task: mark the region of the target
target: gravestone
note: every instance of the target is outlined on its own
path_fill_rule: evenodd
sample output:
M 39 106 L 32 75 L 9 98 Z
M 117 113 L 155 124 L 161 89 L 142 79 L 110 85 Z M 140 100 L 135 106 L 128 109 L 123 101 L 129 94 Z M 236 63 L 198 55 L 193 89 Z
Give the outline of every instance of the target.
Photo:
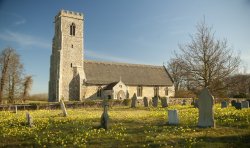
M 168 107 L 168 98 L 166 97 L 162 97 L 161 100 L 161 104 L 163 108 Z
M 237 104 L 236 100 L 232 100 L 231 102 L 231 106 L 235 106 L 236 102 Z
M 242 110 L 242 103 L 240 102 L 236 102 L 234 105 L 235 108 L 240 110 L 241 108 Z
M 137 98 L 135 92 L 132 98 L 131 104 L 131 108 L 135 108 L 137 103 Z
M 184 99 L 183 98 L 182 105 L 186 105 L 186 100 Z
M 17 114 L 17 109 L 18 111 L 17 106 L 18 105 L 13 106 L 15 107 L 14 113 Z
M 242 101 L 242 108 L 249 108 L 249 102 L 247 101 Z
M 210 93 L 208 89 L 209 88 L 204 88 L 200 93 L 198 99 L 198 107 L 199 111 L 198 126 L 201 127 L 215 127 L 214 116 L 214 108 L 213 110 L 214 99 L 212 95 Z
M 173 125 L 178 125 L 179 124 L 178 111 L 176 110 L 168 110 L 168 124 Z
M 157 107 L 158 105 L 158 96 L 157 98 L 156 96 L 152 98 L 152 105 L 153 107 Z
M 108 110 L 108 106 L 106 103 L 104 106 L 104 110 L 101 117 L 101 123 L 100 127 L 106 129 L 104 130 L 108 130 L 109 126 L 109 119 Z
M 194 101 L 193 105 L 194 103 L 194 108 L 199 108 L 199 102 L 198 104 L 199 100 L 197 99 L 192 100 Z
M 31 116 L 27 111 L 26 113 L 26 117 L 27 125 L 30 127 L 34 126 L 33 125 L 33 120 Z
M 149 107 L 149 105 L 148 98 L 146 97 L 143 98 L 144 107 Z
M 60 105 L 61 107 L 63 116 L 66 117 L 67 115 L 67 111 L 64 103 L 62 99 L 60 101 Z
M 227 102 L 226 101 L 222 101 L 221 104 L 221 108 L 227 108 Z

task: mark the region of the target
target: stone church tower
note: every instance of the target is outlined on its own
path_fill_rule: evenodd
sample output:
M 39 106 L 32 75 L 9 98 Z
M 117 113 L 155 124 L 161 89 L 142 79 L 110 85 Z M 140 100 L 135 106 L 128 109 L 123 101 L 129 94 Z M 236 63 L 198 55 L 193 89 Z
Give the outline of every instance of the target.
M 49 101 L 52 102 L 59 101 L 60 99 L 69 100 L 81 100 L 81 88 L 83 84 L 83 80 L 85 79 L 85 75 L 83 69 L 83 59 L 84 43 L 83 45 L 84 37 L 83 32 L 84 18 L 82 13 L 78 13 L 70 11 L 61 10 L 55 18 L 55 32 L 53 40 L 52 49 L 52 54 L 50 58 L 50 69 L 49 92 Z

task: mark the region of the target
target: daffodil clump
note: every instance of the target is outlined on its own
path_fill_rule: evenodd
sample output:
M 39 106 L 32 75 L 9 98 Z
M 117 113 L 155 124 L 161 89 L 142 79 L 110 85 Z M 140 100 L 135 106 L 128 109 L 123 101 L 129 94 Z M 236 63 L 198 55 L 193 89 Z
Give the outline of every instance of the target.
M 100 129 L 100 119 L 103 109 L 99 108 L 68 109 L 68 117 L 62 117 L 61 110 L 44 110 L 28 111 L 33 119 L 33 126 L 29 127 L 26 122 L 26 111 L 18 111 L 17 114 L 9 111 L 0 111 L 0 147 L 74 147 L 182 147 L 205 146 L 220 147 L 249 146 L 250 126 L 249 122 L 250 116 L 250 109 L 237 110 L 232 107 L 221 109 L 219 104 L 214 107 L 214 115 L 216 122 L 216 128 L 197 128 L 198 116 L 198 109 L 188 105 L 184 106 L 178 105 L 165 108 L 143 108 L 145 107 L 131 108 L 122 106 L 109 108 L 108 114 L 110 119 L 109 124 L 109 130 Z M 168 115 L 166 111 L 170 109 L 177 109 L 180 123 L 177 125 L 168 125 Z

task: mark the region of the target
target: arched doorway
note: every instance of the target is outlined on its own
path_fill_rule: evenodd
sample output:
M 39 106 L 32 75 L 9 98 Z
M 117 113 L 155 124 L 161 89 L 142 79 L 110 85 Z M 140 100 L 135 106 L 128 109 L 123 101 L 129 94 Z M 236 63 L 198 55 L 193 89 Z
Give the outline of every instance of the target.
M 124 91 L 122 90 L 120 90 L 117 94 L 117 99 L 126 99 L 126 96 Z

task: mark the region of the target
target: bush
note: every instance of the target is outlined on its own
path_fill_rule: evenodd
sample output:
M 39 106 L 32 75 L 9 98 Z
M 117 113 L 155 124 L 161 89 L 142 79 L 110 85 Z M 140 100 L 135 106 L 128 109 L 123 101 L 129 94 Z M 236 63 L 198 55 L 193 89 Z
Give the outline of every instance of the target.
M 123 105 L 128 106 L 131 104 L 131 99 L 124 99 L 122 102 Z

